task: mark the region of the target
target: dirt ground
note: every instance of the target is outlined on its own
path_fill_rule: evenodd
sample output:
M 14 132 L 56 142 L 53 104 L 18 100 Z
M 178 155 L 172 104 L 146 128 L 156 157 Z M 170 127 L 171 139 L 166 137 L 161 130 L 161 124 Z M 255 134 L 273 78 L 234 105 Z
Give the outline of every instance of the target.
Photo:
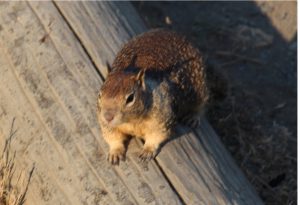
M 297 19 L 296 2 L 133 2 L 136 8 L 149 28 L 166 27 L 173 29 L 185 34 L 195 43 L 205 56 L 208 68 L 216 70 L 221 76 L 221 80 L 216 80 L 218 85 L 213 91 L 213 98 L 207 114 L 210 122 L 250 181 L 254 186 L 266 204 L 279 205 L 285 204 L 289 205 L 296 204 L 297 192 L 297 98 Z

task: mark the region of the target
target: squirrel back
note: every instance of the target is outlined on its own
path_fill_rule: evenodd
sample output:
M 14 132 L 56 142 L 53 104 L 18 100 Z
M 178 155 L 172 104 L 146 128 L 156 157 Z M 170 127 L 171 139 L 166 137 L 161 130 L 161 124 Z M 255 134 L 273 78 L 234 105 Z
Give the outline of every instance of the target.
M 145 76 L 145 81 L 151 81 L 150 85 L 154 86 L 165 81 L 169 86 L 169 90 L 172 100 L 172 107 L 177 119 L 189 112 L 193 112 L 203 108 L 207 101 L 208 97 L 208 91 L 206 83 L 205 74 L 202 55 L 185 37 L 169 30 L 161 29 L 156 29 L 140 35 L 129 41 L 118 53 L 112 65 L 112 72 L 108 75 L 107 82 L 102 86 L 102 91 L 110 95 L 110 97 L 115 97 L 123 93 L 128 93 L 132 86 L 133 80 L 135 75 L 142 71 Z

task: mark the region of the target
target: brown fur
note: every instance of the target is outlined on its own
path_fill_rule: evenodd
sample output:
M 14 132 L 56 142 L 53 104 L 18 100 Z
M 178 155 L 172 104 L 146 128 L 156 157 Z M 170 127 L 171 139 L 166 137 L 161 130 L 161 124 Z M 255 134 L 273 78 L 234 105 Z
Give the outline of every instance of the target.
M 172 31 L 157 29 L 138 36 L 127 43 L 118 54 L 112 66 L 112 71 L 108 76 L 101 89 L 98 105 L 99 109 L 98 116 L 103 135 L 110 146 L 109 162 L 115 163 L 124 158 L 125 149 L 123 143 L 127 136 L 131 135 L 143 138 L 146 141 L 140 157 L 144 160 L 154 157 L 160 144 L 168 138 L 172 128 L 177 120 L 189 116 L 186 120 L 189 124 L 196 125 L 199 119 L 199 115 L 203 110 L 208 98 L 208 94 L 202 57 L 199 51 L 193 47 L 191 43 L 186 40 L 186 38 Z

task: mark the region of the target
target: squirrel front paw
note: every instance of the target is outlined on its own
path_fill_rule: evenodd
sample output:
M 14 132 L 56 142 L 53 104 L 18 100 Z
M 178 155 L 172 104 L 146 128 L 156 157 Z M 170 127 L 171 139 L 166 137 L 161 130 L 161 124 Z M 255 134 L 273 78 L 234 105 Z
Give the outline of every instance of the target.
M 144 147 L 140 153 L 139 156 L 140 161 L 146 162 L 144 161 L 149 161 L 155 157 L 157 153 L 157 149 L 150 147 Z
M 118 148 L 110 150 L 110 152 L 107 158 L 108 161 L 113 165 L 118 165 L 120 160 L 125 161 L 125 148 L 121 147 L 123 148 Z

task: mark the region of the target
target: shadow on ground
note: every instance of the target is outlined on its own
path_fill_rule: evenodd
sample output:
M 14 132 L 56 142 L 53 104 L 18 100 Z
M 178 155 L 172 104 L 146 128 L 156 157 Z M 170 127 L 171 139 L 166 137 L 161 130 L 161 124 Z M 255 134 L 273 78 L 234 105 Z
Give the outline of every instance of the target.
M 214 90 L 214 96 L 208 114 L 209 120 L 227 147 L 258 192 L 266 204 L 296 204 L 297 182 L 296 166 L 297 142 L 296 136 L 297 130 L 297 99 L 297 53 L 296 2 L 135 2 L 133 3 L 149 28 L 166 27 L 173 29 L 185 34 L 193 40 L 206 57 L 208 66 L 213 68 L 226 79 L 226 89 Z

